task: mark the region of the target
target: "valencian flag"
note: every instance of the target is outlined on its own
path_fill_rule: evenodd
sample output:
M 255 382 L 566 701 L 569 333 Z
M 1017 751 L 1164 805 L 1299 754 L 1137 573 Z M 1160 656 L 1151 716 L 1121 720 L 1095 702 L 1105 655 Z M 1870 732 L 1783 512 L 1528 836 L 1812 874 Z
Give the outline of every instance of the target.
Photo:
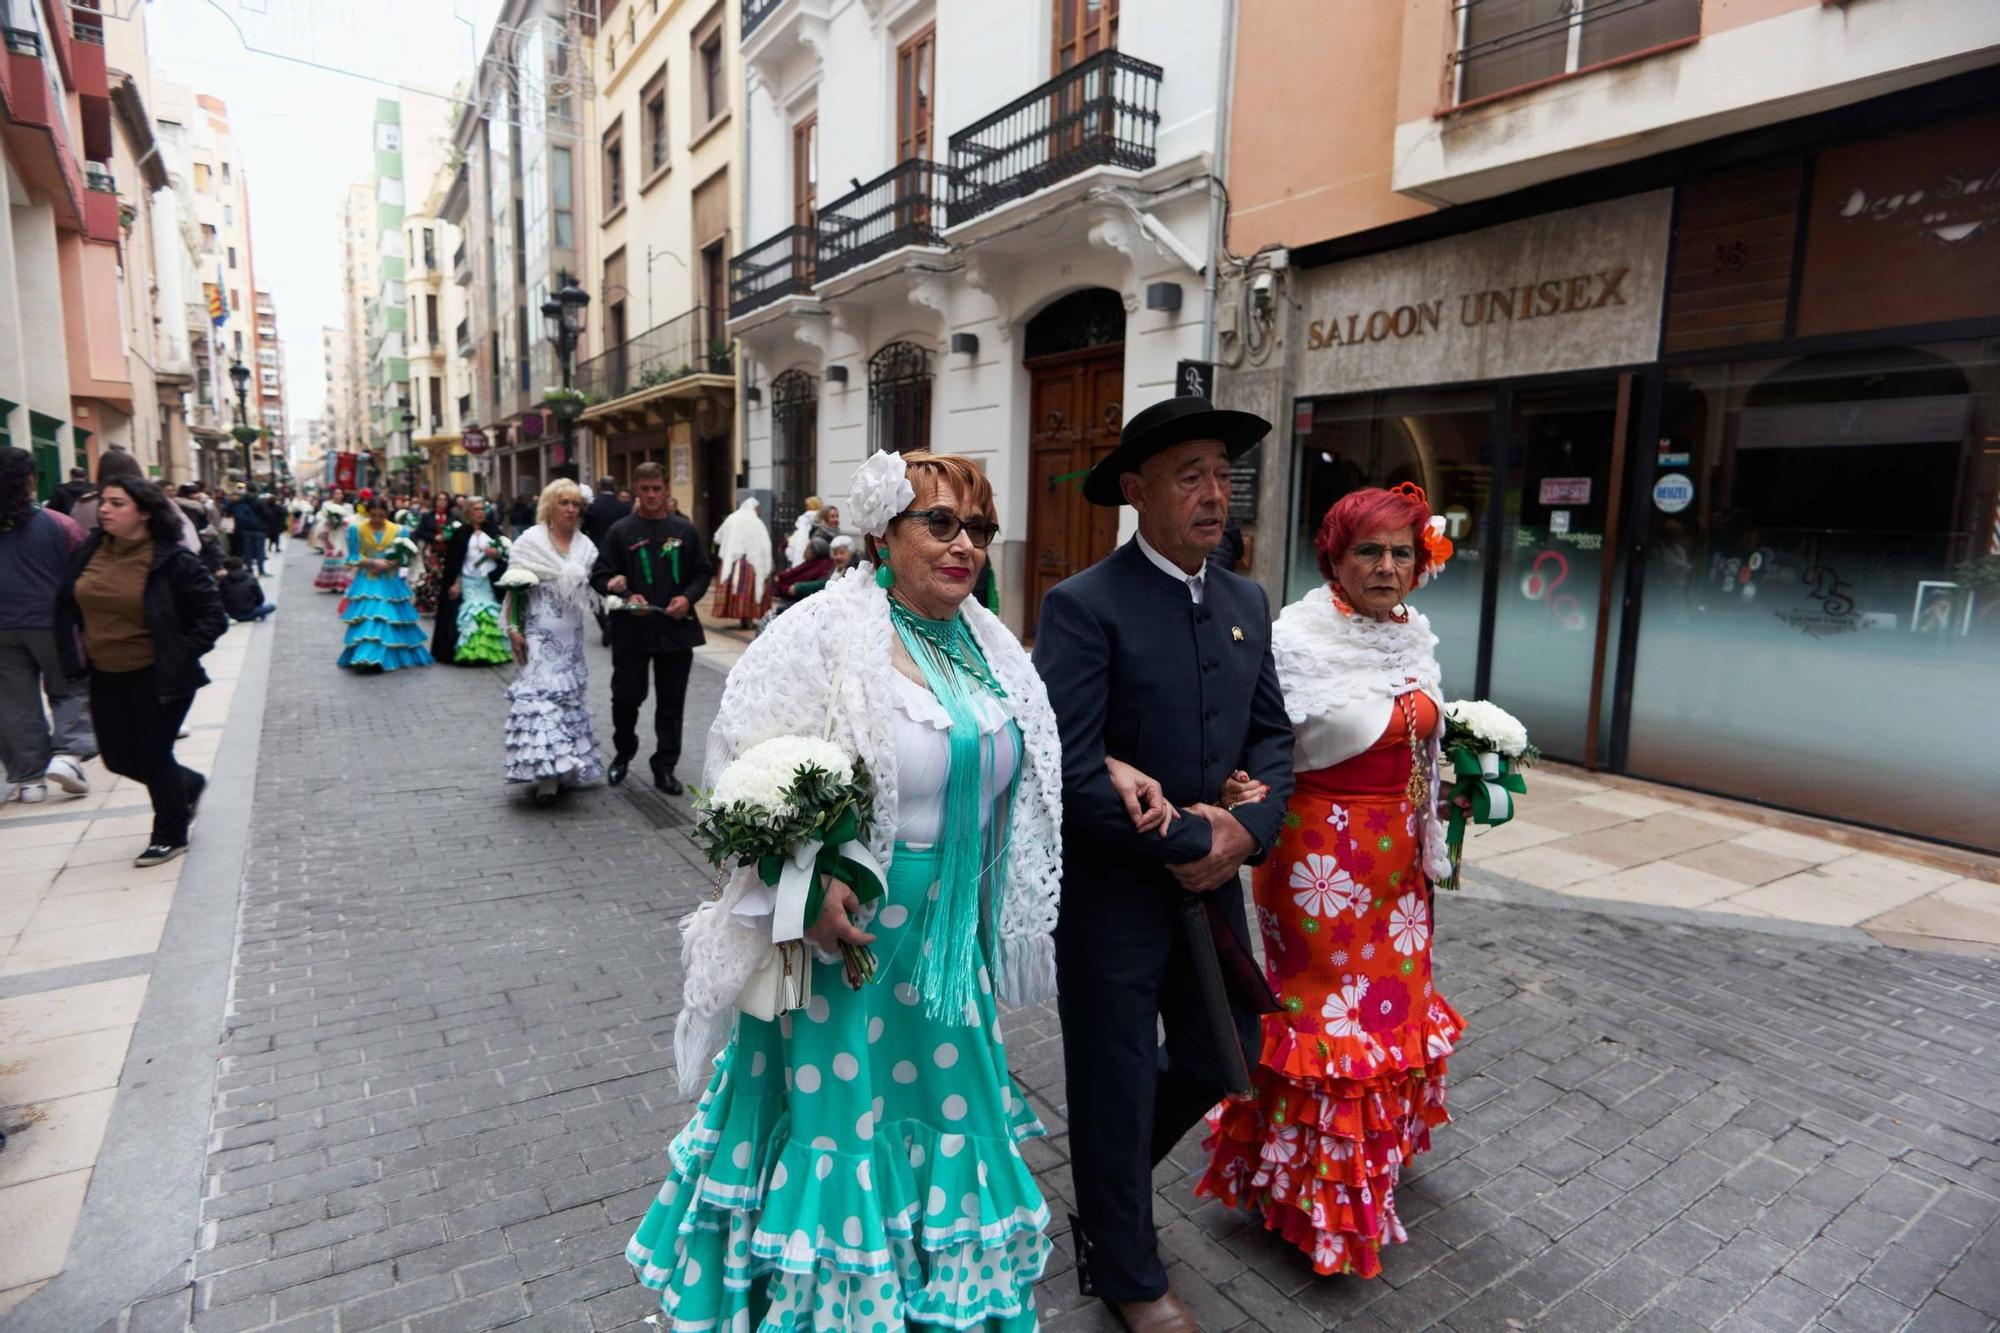
M 213 325 L 220 328 L 228 319 L 229 312 L 222 271 L 218 268 L 218 282 L 212 285 L 207 284 L 208 311 Z

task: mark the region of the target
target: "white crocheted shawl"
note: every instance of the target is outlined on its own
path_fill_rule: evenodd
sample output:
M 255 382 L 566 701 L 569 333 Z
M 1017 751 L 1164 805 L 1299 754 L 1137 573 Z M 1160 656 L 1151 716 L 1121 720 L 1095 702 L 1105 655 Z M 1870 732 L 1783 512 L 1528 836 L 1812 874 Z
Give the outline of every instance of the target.
M 890 721 L 895 697 L 894 635 L 886 593 L 875 584 L 873 564 L 862 562 L 772 622 L 732 668 L 707 745 L 703 782 L 712 788 L 729 762 L 751 746 L 777 735 L 823 735 L 831 708 L 831 737 L 860 758 L 874 779 L 876 818 L 869 848 L 886 868 L 892 860 L 899 779 Z M 1012 817 L 1009 860 L 993 923 L 997 957 L 992 960 L 999 998 L 1013 1006 L 1037 1003 L 1055 994 L 1054 932 L 1060 903 L 1061 751 L 1055 717 L 1028 654 L 999 619 L 972 598 L 961 609 L 1007 697 L 1006 702 L 1022 732 L 1024 753 Z M 768 933 L 726 910 L 749 888 L 755 873 L 738 870 L 724 894 L 724 912 L 692 916 L 683 923 L 684 1004 L 675 1035 L 681 1086 L 690 1097 L 708 1076 L 708 1057 L 727 1039 L 736 996 L 770 946 Z
M 1381 734 L 1383 716 L 1393 709 L 1393 699 L 1415 687 L 1430 695 L 1442 710 L 1441 673 L 1433 651 L 1438 641 L 1422 613 L 1410 609 L 1405 623 L 1347 614 L 1334 605 L 1328 586 L 1321 585 L 1282 609 L 1273 629 L 1273 653 L 1288 717 L 1295 727 L 1309 723 L 1347 741 L 1338 748 L 1342 759 L 1364 752 Z M 1421 811 L 1424 871 L 1435 882 L 1450 874 L 1444 829 L 1432 801 Z M 1428 741 L 1428 765 L 1432 793 L 1439 791 L 1442 727 Z

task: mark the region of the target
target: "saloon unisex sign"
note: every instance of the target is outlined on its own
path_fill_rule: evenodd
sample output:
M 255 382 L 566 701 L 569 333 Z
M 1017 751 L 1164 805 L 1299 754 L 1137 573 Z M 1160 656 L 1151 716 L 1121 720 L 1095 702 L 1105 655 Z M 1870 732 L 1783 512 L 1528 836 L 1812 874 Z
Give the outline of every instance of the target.
M 1299 362 L 1299 392 L 1304 395 L 1494 379 L 1650 361 L 1656 356 L 1672 196 L 1664 190 L 1516 222 L 1314 270 L 1304 281 L 1304 353 Z

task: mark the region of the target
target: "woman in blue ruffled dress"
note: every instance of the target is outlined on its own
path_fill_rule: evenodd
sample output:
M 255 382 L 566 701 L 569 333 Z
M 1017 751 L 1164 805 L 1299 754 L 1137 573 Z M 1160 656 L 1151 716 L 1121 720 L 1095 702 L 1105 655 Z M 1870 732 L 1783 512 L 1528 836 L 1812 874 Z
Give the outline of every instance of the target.
M 338 665 L 364 671 L 383 672 L 430 665 L 432 660 L 409 586 L 399 573 L 407 549 L 397 545 L 405 530 L 388 520 L 386 502 L 372 498 L 366 506 L 367 520 L 347 525 L 348 563 L 356 572 L 339 610 L 348 627 Z
M 1032 1290 L 1048 1259 L 1048 1209 L 1019 1145 L 1045 1131 L 1007 1069 L 996 1003 L 1027 1004 L 1052 996 L 1060 872 L 1060 750 L 1053 714 L 1029 658 L 1004 625 L 969 596 L 996 530 L 990 485 L 965 458 L 877 453 L 858 472 L 847 512 L 870 537 L 870 558 L 773 623 L 732 669 L 708 746 L 707 785 L 736 755 L 773 736 L 828 736 L 861 761 L 874 783 L 876 820 L 866 842 L 885 872 L 886 894 L 863 908 L 849 886 L 830 879 L 817 922 L 777 922 L 754 870 L 738 870 L 716 912 L 697 917 L 684 938 L 684 1003 L 675 1038 L 683 1091 L 707 1086 L 693 1119 L 668 1147 L 669 1176 L 626 1250 L 675 1330 L 822 1329 L 1031 1329 L 1037 1321 Z M 735 998 L 782 926 L 786 938 L 803 923 L 814 951 L 811 1003 L 770 1023 L 735 1012 Z M 852 987 L 835 951 L 842 942 L 872 948 L 875 979 Z

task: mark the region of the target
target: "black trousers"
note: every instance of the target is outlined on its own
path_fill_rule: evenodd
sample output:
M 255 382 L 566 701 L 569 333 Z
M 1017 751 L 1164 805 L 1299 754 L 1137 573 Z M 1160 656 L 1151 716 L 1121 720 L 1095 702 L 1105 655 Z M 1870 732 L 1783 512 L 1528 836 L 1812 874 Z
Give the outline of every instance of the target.
M 1158 1254 L 1153 1211 L 1153 1170 L 1222 1097 L 1220 1062 L 1192 974 L 1178 912 L 1178 892 L 1170 882 L 1133 882 L 1129 870 L 1081 864 L 1073 857 L 1065 869 L 1065 885 L 1091 885 L 1089 892 L 1065 893 L 1057 934 L 1059 1007 L 1064 1043 L 1073 1182 L 1084 1237 L 1090 1245 L 1089 1274 L 1096 1294 L 1109 1301 L 1151 1300 L 1167 1292 L 1166 1272 Z M 1256 1015 L 1237 1005 L 1233 1014 L 1246 1053 L 1254 1062 L 1259 1028 Z M 1249 939 L 1240 889 L 1224 885 L 1227 919 L 1241 940 Z
M 150 843 L 176 845 L 187 842 L 191 799 L 205 784 L 200 774 L 179 764 L 174 755 L 175 739 L 194 698 L 192 692 L 161 698 L 153 667 L 131 672 L 92 671 L 89 686 L 90 703 L 102 760 L 111 772 L 146 784 L 155 811 Z
M 654 772 L 673 772 L 680 759 L 685 695 L 692 663 L 692 649 L 651 652 L 613 647 L 612 700 L 614 757 L 629 762 L 638 752 L 637 722 L 649 688 L 649 674 L 657 692 L 654 706 L 655 746 L 651 761 Z

